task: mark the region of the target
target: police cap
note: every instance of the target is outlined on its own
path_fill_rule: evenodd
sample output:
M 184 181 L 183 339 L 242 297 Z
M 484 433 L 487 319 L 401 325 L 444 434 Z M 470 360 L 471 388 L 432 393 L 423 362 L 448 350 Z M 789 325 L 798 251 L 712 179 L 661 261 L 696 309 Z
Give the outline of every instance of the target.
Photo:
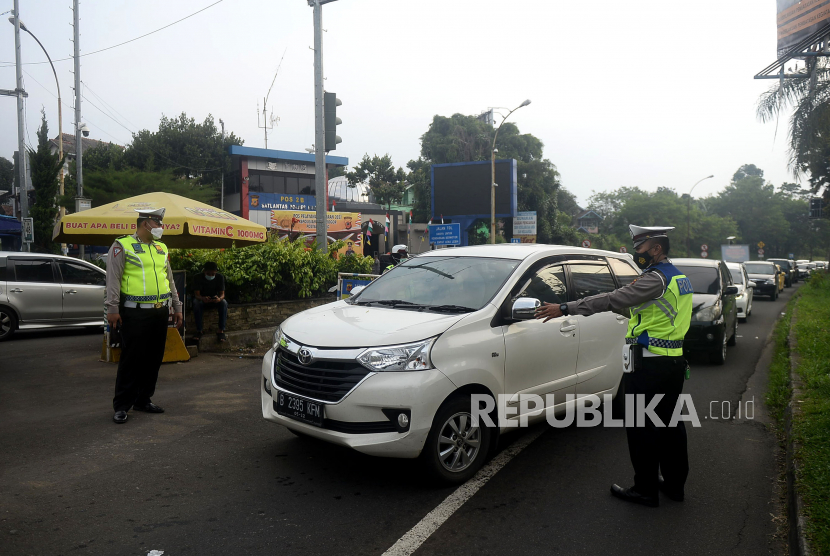
M 647 240 L 653 238 L 668 237 L 667 233 L 675 229 L 674 227 L 660 227 L 656 226 L 650 227 L 644 227 L 633 225 L 629 225 L 630 232 L 635 249 Z
M 139 218 L 152 219 L 161 225 L 166 209 L 162 207 L 157 209 L 135 209 L 135 212 L 139 213 Z

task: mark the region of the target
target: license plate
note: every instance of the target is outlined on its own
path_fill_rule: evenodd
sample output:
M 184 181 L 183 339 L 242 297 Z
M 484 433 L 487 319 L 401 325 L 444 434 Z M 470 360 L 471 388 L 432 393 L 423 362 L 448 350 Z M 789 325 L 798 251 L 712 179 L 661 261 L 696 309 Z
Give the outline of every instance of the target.
M 279 391 L 275 403 L 277 413 L 281 415 L 319 427 L 323 427 L 323 420 L 324 404 Z

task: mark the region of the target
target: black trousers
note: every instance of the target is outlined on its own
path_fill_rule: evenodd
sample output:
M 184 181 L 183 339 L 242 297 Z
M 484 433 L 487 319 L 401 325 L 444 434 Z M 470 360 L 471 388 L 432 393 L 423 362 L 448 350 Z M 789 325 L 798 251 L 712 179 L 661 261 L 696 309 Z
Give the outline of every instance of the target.
M 154 393 L 160 366 L 163 359 L 167 333 L 167 327 L 169 312 L 167 307 L 156 309 L 127 308 L 121 307 L 120 312 L 122 318 L 121 333 L 121 354 L 117 373 L 113 406 L 115 411 L 129 411 L 133 405 L 143 405 L 149 402 Z
M 644 427 L 626 427 L 630 457 L 635 472 L 634 487 L 638 493 L 648 496 L 658 496 L 658 472 L 663 474 L 666 489 L 678 493 L 682 493 L 689 469 L 685 423 L 680 420 L 675 427 L 668 427 L 684 383 L 686 364 L 685 357 L 643 357 L 642 369 L 625 375 L 625 394 L 645 395 L 645 407 L 658 394 L 664 394 L 654 412 L 666 426 L 659 429 L 646 415 Z

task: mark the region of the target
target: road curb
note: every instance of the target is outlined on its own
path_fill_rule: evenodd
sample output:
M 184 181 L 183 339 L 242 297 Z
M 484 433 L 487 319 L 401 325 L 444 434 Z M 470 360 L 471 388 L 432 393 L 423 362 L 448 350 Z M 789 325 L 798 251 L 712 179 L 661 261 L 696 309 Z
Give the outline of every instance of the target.
M 791 389 L 791 398 L 785 410 L 785 418 L 784 431 L 786 439 L 786 474 L 789 530 L 789 552 L 791 556 L 810 556 L 812 552 L 805 533 L 806 525 L 803 499 L 798 491 L 796 478 L 799 470 L 799 464 L 794 455 L 800 450 L 800 444 L 793 439 L 792 428 L 794 419 L 801 415 L 802 391 L 803 384 L 797 371 L 800 359 L 796 351 L 797 345 L 797 338 L 795 332 L 795 325 L 797 321 L 796 309 L 793 305 L 788 342 L 788 352 L 790 365 L 789 378 Z

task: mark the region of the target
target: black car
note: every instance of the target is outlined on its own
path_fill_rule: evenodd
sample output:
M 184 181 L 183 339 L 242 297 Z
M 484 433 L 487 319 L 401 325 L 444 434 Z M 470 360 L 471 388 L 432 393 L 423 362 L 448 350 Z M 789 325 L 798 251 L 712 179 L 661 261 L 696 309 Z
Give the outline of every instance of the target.
M 795 280 L 794 276 L 797 272 L 790 260 L 787 259 L 771 258 L 766 260 L 778 265 L 785 274 L 785 287 L 791 287 Z
M 777 262 L 767 261 L 749 261 L 744 263 L 749 279 L 756 283 L 755 295 L 766 295 L 773 301 L 777 300 L 779 289 L 778 272 L 776 268 Z
M 723 261 L 687 258 L 689 259 L 672 259 L 672 263 L 691 281 L 694 292 L 691 324 L 684 340 L 684 352 L 707 352 L 711 362 L 720 365 L 725 362 L 727 346 L 735 345 L 737 338 L 738 317 L 736 298 L 739 289 L 734 285 L 730 272 Z

